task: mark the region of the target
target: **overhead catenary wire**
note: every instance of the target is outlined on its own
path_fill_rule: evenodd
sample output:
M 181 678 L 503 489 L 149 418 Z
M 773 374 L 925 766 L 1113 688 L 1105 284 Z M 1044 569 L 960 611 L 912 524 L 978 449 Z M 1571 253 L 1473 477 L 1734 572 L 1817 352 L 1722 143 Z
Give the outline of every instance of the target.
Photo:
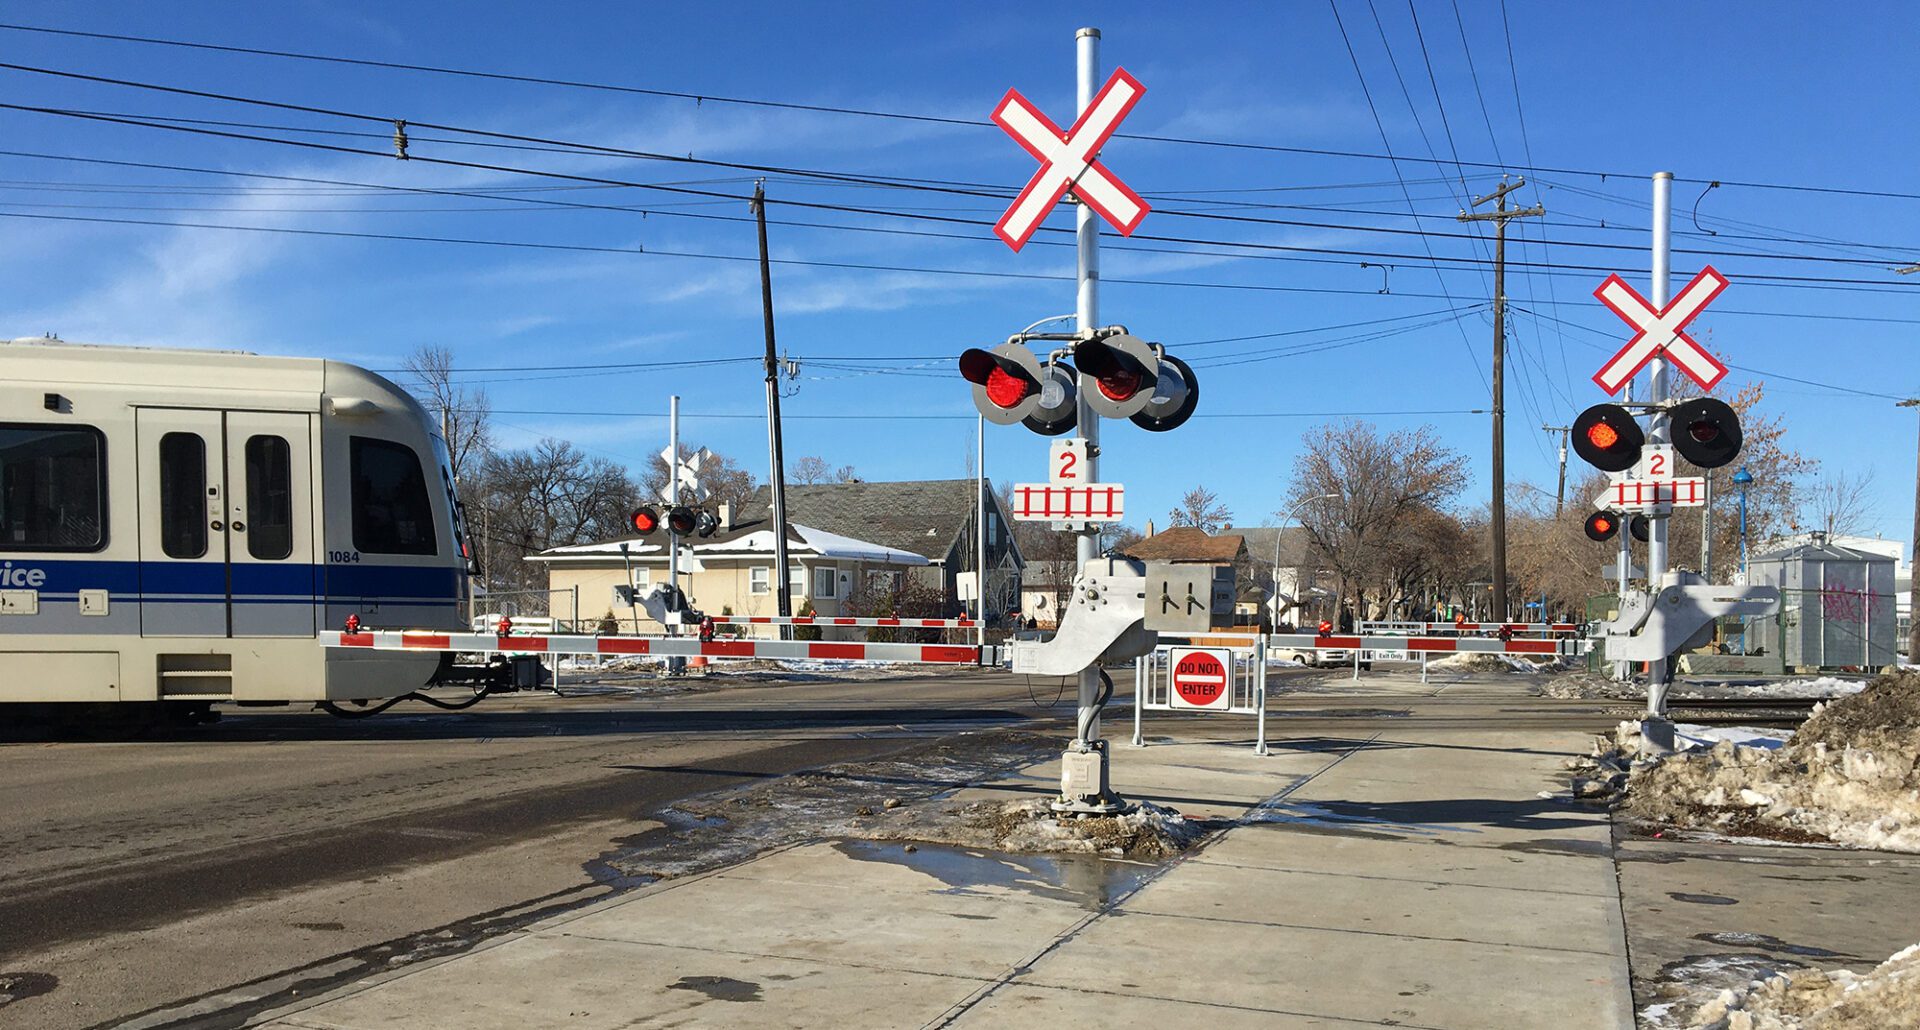
M 388 159 L 390 152 L 181 125 L 142 116 L 133 116 L 5 103 L 0 103 L 0 108 L 163 130 Z M 1420 237 L 1429 263 L 1485 263 L 1486 257 L 1435 257 L 1428 238 L 1480 240 L 1476 234 L 1443 232 L 1420 227 L 1419 215 L 1408 198 L 1408 205 L 1418 228 L 1412 229 L 1258 217 L 1220 212 L 1196 212 L 1162 209 L 1159 213 L 1169 216 L 1224 221 L 1234 223 L 1285 226 L 1416 236 Z M 407 160 L 464 168 L 598 184 L 688 194 L 723 201 L 743 200 L 739 195 L 654 182 L 644 182 L 426 156 L 412 152 Z M 1417 256 L 1388 252 L 1243 241 L 1226 241 L 1169 235 L 1135 233 L 1133 239 L 1148 242 L 1169 242 L 1280 251 L 1325 253 L 1391 260 L 1418 261 Z M 785 206 L 892 218 L 990 227 L 990 221 L 912 213 L 883 208 L 793 200 L 774 201 Z M 1802 260 L 1885 266 L 1885 260 L 1824 256 L 1752 255 L 1783 260 Z M 1568 245 L 1637 252 L 1639 248 L 1630 245 L 1580 241 Z M 649 158 L 661 156 L 645 152 L 578 144 L 587 150 L 625 153 Z M 759 169 L 772 167 L 676 158 L 668 154 L 661 159 L 716 163 L 724 167 Z M 386 121 L 379 116 L 340 112 L 341 117 Z M 556 205 L 619 209 L 616 205 L 572 205 L 559 201 L 548 201 Z M 852 173 L 823 172 L 813 173 L 847 179 L 856 178 Z M 280 106 L 280 102 L 236 98 L 241 102 Z M 1043 226 L 1043 231 L 1056 234 L 1072 232 L 1068 228 Z M 1791 282 L 1795 278 L 1762 273 L 1763 277 Z M 1879 285 L 1883 280 L 1851 280 L 1860 285 Z M 1589 270 L 1612 271 L 1598 266 L 1560 266 Z M 677 212 L 678 217 L 728 218 Z M 855 231 L 889 231 L 868 227 L 843 227 Z M 1797 281 L 1814 282 L 1829 281 L 1818 277 L 1799 277 Z M 878 186 L 899 186 L 896 180 L 877 181 Z M 170 92 L 174 87 L 134 84 Z M 455 130 L 497 135 L 486 130 Z M 128 80 L 107 80 L 121 85 Z M 424 192 L 457 192 L 420 189 Z M 222 99 L 236 99 L 220 93 Z M 1721 253 L 1685 251 L 1679 253 Z
M 0 31 L 12 31 L 365 67 L 675 99 L 702 104 L 720 104 L 913 122 L 980 129 L 993 127 L 990 120 L 660 89 L 473 69 L 144 36 L 0 22 Z M 1635 171 L 1543 166 L 1530 162 L 1524 167 L 1510 167 L 1503 162 L 1461 161 L 1335 149 L 1293 146 L 1143 133 L 1115 133 L 1114 138 L 1178 145 L 1394 162 L 1405 161 L 1490 170 L 1608 178 L 1639 178 L 1643 174 Z M 1912 192 L 1731 179 L 1721 176 L 1722 186 L 1920 201 L 1920 193 Z M 1712 179 L 1676 178 L 1678 182 L 1705 184 Z

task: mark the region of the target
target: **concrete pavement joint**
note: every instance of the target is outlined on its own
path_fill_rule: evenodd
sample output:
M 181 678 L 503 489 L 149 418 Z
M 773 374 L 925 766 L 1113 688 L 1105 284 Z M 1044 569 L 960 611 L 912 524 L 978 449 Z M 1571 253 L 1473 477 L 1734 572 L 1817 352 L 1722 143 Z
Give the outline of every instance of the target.
M 1132 918 L 1171 920 L 1187 920 L 1214 923 L 1263 927 L 1278 929 L 1309 930 L 1449 943 L 1466 943 L 1520 951 L 1549 951 L 1588 955 L 1610 955 L 1609 951 L 1538 944 L 1518 944 L 1511 942 L 1459 936 L 1447 937 L 1362 928 L 1301 923 L 1274 922 L 1229 917 L 1151 912 L 1132 909 L 1125 914 Z
M 1193 851 L 1175 858 L 1096 911 L 1081 919 L 980 991 L 949 1008 L 946 1012 L 925 1024 L 923 1030 L 933 1030 L 950 1026 L 963 1015 L 1023 974 L 1048 955 L 1073 939 L 1095 922 L 1112 912 L 1189 859 L 1195 857 L 1234 829 L 1247 825 L 1254 813 L 1264 810 L 1293 793 L 1364 748 L 1382 734 L 1377 734 L 1343 751 L 1317 771 L 1294 782 L 1251 807 L 1229 827 Z
M 1287 866 L 1252 866 L 1199 856 L 1195 860 L 1196 864 L 1224 868 L 1260 871 L 1268 871 L 1341 878 L 1432 885 L 1446 887 L 1469 887 L 1479 889 L 1588 898 L 1606 897 L 1606 893 L 1593 893 L 1580 891 L 1476 884 L 1447 880 L 1342 872 Z M 1474 847 L 1473 845 L 1451 845 L 1408 838 L 1408 843 L 1433 843 L 1437 846 Z

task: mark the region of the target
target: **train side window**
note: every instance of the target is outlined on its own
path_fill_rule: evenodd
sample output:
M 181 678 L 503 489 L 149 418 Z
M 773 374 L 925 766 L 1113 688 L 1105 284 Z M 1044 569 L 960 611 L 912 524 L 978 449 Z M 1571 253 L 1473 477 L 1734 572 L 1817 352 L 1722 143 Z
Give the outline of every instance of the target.
M 162 551 L 170 558 L 195 559 L 207 554 L 209 521 L 207 507 L 206 450 L 203 437 L 191 432 L 169 432 L 162 436 L 158 445 L 159 475 L 159 527 Z
M 0 423 L 0 551 L 98 551 L 106 545 L 106 527 L 105 438 L 99 430 L 89 426 Z
M 380 439 L 352 436 L 350 448 L 354 544 L 359 551 L 373 553 L 429 555 L 438 554 L 433 513 L 423 469 L 416 452 L 403 444 Z
M 251 557 L 262 560 L 281 560 L 291 556 L 293 543 L 292 523 L 293 499 L 290 447 L 286 438 L 270 435 L 257 435 L 249 438 L 245 446 L 245 457 L 247 480 L 247 511 L 249 515 L 248 550 Z

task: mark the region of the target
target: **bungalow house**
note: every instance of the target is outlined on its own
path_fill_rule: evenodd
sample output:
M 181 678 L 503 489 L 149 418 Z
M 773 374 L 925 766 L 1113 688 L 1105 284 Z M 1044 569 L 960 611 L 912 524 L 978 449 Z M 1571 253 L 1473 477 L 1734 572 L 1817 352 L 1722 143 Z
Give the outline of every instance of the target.
M 972 609 L 977 508 L 974 479 L 936 481 L 864 482 L 788 486 L 787 495 L 787 586 L 795 614 L 809 607 L 819 616 L 850 615 L 910 586 L 934 609 L 928 615 L 952 617 Z M 769 492 L 764 486 L 735 512 L 722 505 L 720 530 L 708 538 L 688 537 L 681 541 L 680 582 L 692 606 L 709 614 L 773 615 L 778 613 Z M 526 559 L 547 566 L 550 590 L 567 595 L 578 589 L 582 619 L 613 619 L 623 632 L 659 633 L 661 627 L 627 602 L 622 587 L 645 588 L 668 580 L 667 540 L 663 531 L 644 538 L 634 537 L 549 549 Z M 1017 603 L 1022 559 L 996 500 L 987 492 L 987 612 L 1010 612 Z

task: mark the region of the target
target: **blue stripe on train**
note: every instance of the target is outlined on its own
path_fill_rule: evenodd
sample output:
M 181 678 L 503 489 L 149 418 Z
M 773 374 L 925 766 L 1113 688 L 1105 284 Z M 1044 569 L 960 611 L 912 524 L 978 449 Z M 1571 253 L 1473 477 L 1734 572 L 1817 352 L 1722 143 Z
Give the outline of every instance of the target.
M 314 598 L 339 604 L 373 599 L 390 603 L 448 603 L 460 597 L 461 569 L 452 566 L 422 567 L 391 565 L 318 565 L 299 563 L 259 564 L 238 563 L 231 566 L 233 599 L 269 603 L 311 603 Z M 24 568 L 45 573 L 38 587 L 45 594 L 73 595 L 83 589 L 106 589 L 116 599 L 184 600 L 226 598 L 228 565 L 212 562 L 140 562 L 105 560 L 50 560 L 7 558 L 16 574 Z

